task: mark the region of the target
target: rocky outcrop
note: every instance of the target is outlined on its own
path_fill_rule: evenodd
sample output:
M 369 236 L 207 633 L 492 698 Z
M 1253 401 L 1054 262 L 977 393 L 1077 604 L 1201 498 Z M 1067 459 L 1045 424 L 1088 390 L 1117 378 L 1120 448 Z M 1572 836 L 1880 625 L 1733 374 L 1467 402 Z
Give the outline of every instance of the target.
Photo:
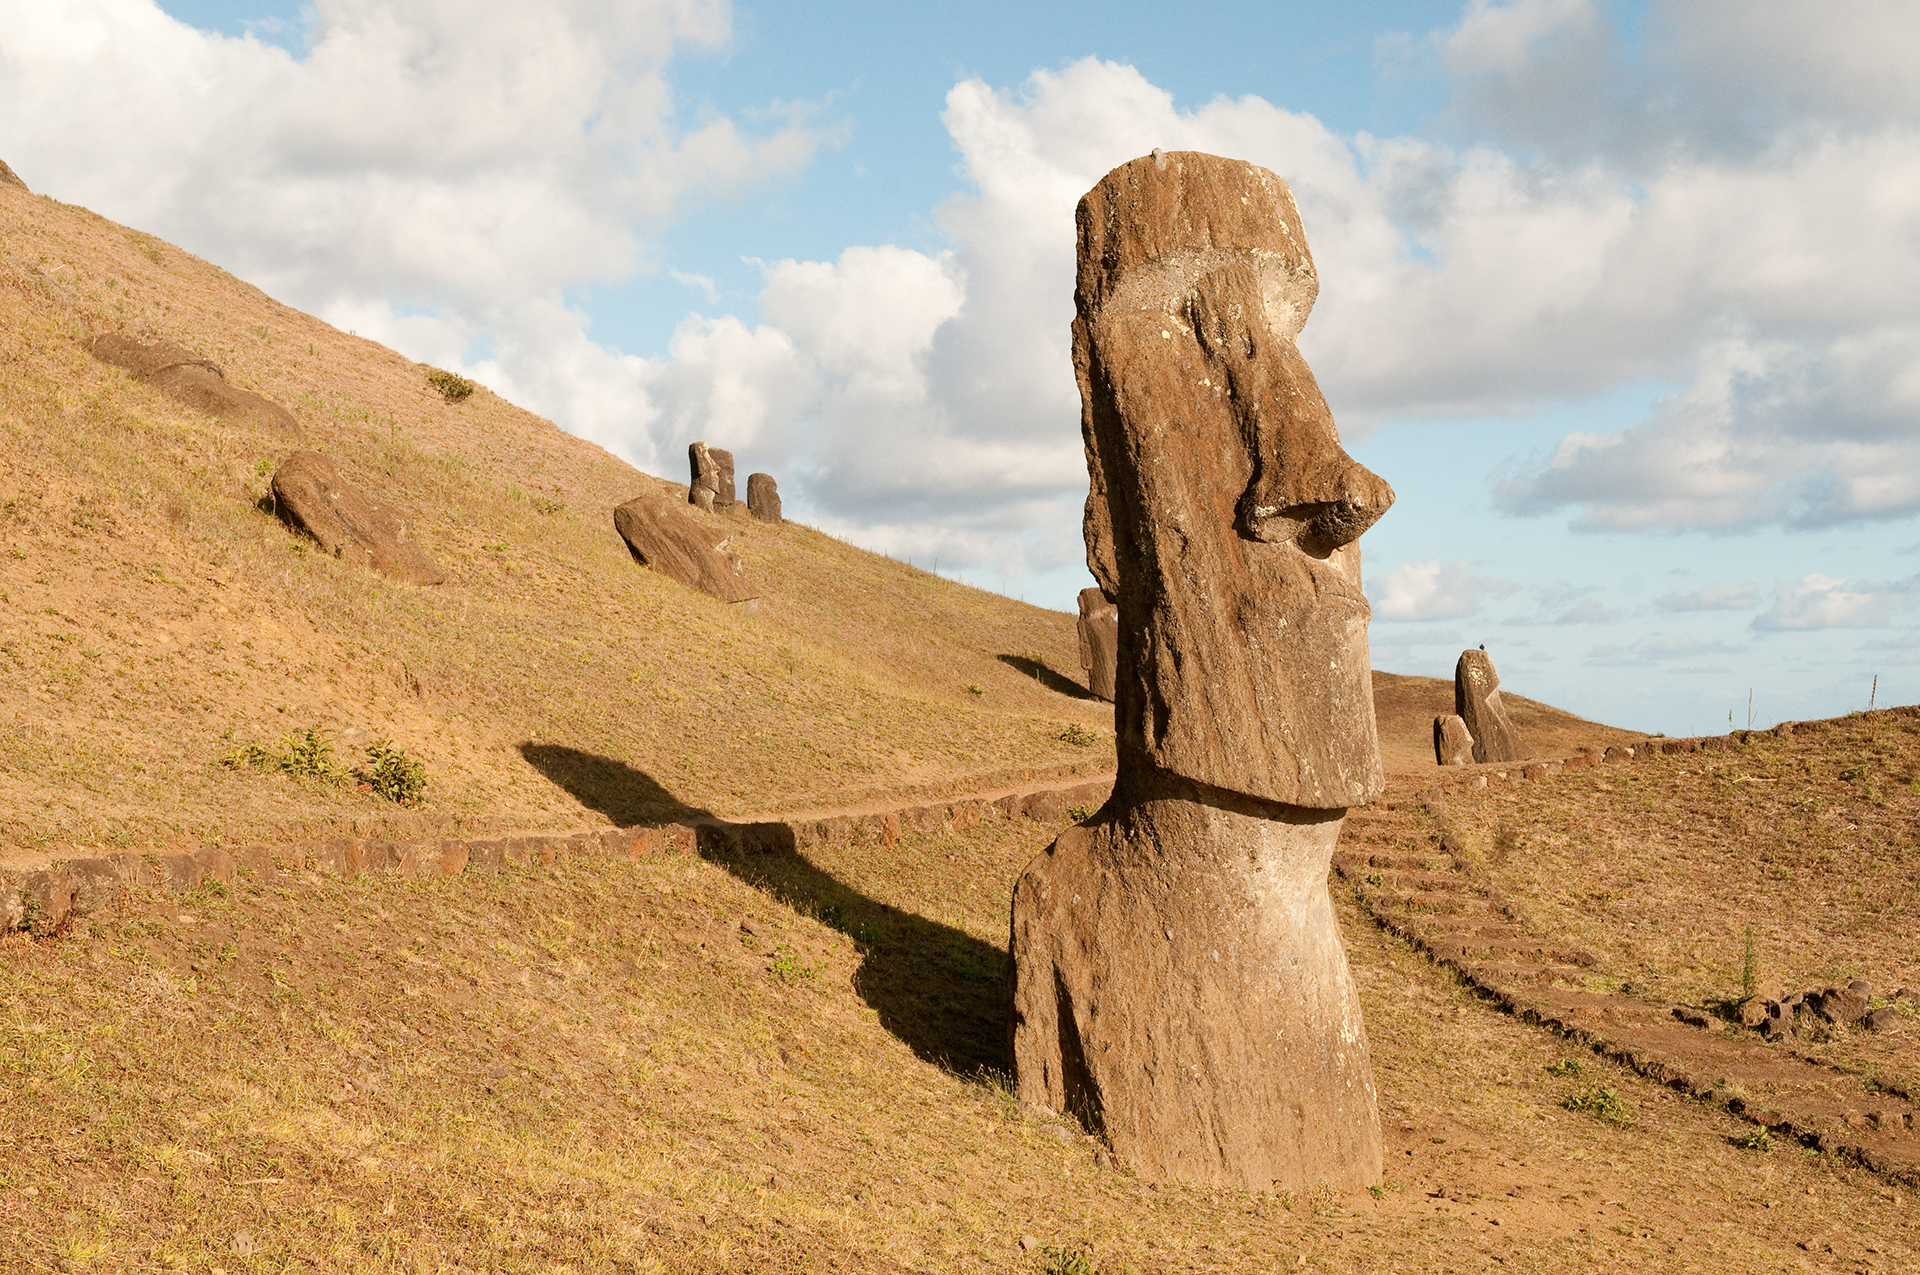
M 1474 762 L 1474 740 L 1463 719 L 1457 714 L 1435 716 L 1433 727 L 1433 738 L 1437 764 L 1441 766 L 1462 766 Z
M 1501 762 L 1522 760 L 1532 755 L 1506 715 L 1498 689 L 1500 683 L 1492 662 L 1483 648 L 1462 652 L 1455 670 L 1455 712 L 1463 721 L 1473 741 L 1473 759 L 1478 762 Z
M 1077 628 L 1080 664 L 1087 676 L 1089 692 L 1109 702 L 1114 700 L 1118 647 L 1118 609 L 1098 587 L 1090 587 L 1080 591 L 1078 598 L 1079 619 Z
M 1366 1038 L 1325 880 L 1345 810 L 1384 788 L 1373 711 L 1357 538 L 1391 505 L 1392 489 L 1342 451 L 1330 412 L 1295 344 L 1318 287 L 1292 195 L 1280 177 L 1251 165 L 1196 153 L 1155 154 L 1116 168 L 1081 201 L 1073 345 L 1091 482 L 1084 526 L 1092 575 L 1117 608 L 1115 710 L 1119 774 L 1109 803 L 1034 859 L 1016 884 L 1012 909 L 1012 1048 L 1020 1099 L 1078 1115 L 1138 1175 L 1255 1189 L 1357 1188 L 1378 1182 L 1383 1155 Z
M 747 487 L 747 508 L 750 515 L 760 521 L 775 525 L 783 523 L 782 506 L 776 481 L 772 476 L 764 473 L 756 473 L 749 476 Z
M 0 161 L 0 185 L 8 185 L 16 187 L 24 191 L 28 189 L 27 185 L 7 163 Z
M 147 342 L 117 331 L 96 336 L 87 347 L 95 359 L 124 368 L 180 403 L 231 421 L 255 424 L 296 440 L 302 436 L 301 428 L 289 409 L 269 398 L 228 384 L 219 365 L 188 348 L 163 338 Z
M 725 534 L 716 532 L 711 523 L 689 514 L 679 505 L 659 494 L 639 496 L 614 508 L 614 525 L 637 561 L 681 583 L 731 603 L 746 602 L 758 596 L 746 580 L 738 559 L 724 552 Z
M 291 526 L 313 537 L 327 552 L 346 560 L 361 562 L 398 581 L 425 585 L 443 583 L 447 576 L 424 547 L 411 538 L 407 514 L 394 505 L 373 500 L 346 482 L 331 459 L 315 451 L 296 451 L 275 471 L 271 486 L 278 514 Z

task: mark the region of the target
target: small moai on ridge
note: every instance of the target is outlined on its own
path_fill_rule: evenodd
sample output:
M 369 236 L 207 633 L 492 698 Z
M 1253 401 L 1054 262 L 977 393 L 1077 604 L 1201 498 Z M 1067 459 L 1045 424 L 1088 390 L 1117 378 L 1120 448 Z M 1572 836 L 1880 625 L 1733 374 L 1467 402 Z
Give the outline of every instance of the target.
M 1455 673 L 1455 712 L 1463 721 L 1472 739 L 1472 756 L 1476 762 L 1505 762 L 1522 760 L 1532 755 L 1506 715 L 1498 689 L 1500 682 L 1491 659 L 1482 647 L 1464 651 L 1457 662 Z
M 1382 792 L 1357 540 L 1392 504 L 1392 488 L 1342 451 L 1331 414 L 1294 342 L 1317 296 L 1317 277 L 1288 185 L 1267 169 L 1206 154 L 1156 152 L 1113 170 L 1080 201 L 1073 346 L 1090 480 L 1084 527 L 1091 573 L 1117 607 L 1115 710 L 1118 774 L 1110 801 L 1032 860 L 1016 884 L 1011 911 L 1011 1042 L 1019 1100 L 1077 1116 L 1138 1176 L 1256 1190 L 1356 1189 L 1379 1183 L 1383 1150 L 1366 1034 L 1326 882 L 1345 812 Z
M 697 441 L 689 445 L 690 474 L 688 503 L 709 512 L 726 514 L 744 511 L 744 506 L 736 497 L 736 491 L 733 454 L 729 451 L 711 447 L 704 442 Z
M 1461 766 L 1474 762 L 1474 740 L 1462 717 L 1456 714 L 1436 715 L 1433 724 L 1433 738 L 1437 764 L 1441 766 Z
M 1077 627 L 1080 664 L 1086 673 L 1090 693 L 1111 703 L 1114 699 L 1118 646 L 1118 609 L 1097 586 L 1080 590 L 1078 597 L 1079 617 Z
M 781 499 L 778 492 L 776 480 L 770 475 L 763 473 L 754 473 L 749 476 L 747 484 L 747 508 L 750 515 L 760 521 L 775 525 L 783 523 Z

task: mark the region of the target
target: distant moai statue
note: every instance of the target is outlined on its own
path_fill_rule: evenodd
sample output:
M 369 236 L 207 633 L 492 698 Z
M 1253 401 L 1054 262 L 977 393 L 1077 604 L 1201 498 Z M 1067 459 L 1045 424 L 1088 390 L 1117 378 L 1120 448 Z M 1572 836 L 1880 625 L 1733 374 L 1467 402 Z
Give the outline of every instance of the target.
M 690 477 L 688 503 L 710 512 L 725 513 L 737 512 L 733 454 L 728 450 L 709 447 L 705 442 L 695 442 L 689 445 Z
M 1024 870 L 1012 897 L 1012 1048 L 1019 1099 L 1074 1114 L 1138 1175 L 1260 1190 L 1355 1189 L 1379 1182 L 1383 1152 L 1365 1030 L 1327 886 L 1330 857 L 1347 809 L 1382 792 L 1357 540 L 1392 504 L 1391 487 L 1342 451 L 1330 411 L 1294 341 L 1317 295 L 1317 278 L 1289 187 L 1271 171 L 1201 153 L 1155 153 L 1116 168 L 1079 202 L 1074 353 L 1090 482 L 1084 528 L 1091 574 L 1117 606 L 1116 730 L 1119 768 L 1112 798 L 1088 821 L 1068 829 Z
M 778 525 L 783 521 L 781 500 L 775 478 L 762 472 L 749 475 L 747 486 L 747 508 L 751 516 L 763 522 Z
M 1532 756 L 1505 713 L 1498 689 L 1500 682 L 1491 660 L 1483 647 L 1462 652 L 1455 670 L 1455 711 L 1471 735 L 1473 760 L 1480 762 L 1501 762 L 1521 760 Z
M 1437 764 L 1441 766 L 1458 766 L 1474 762 L 1474 740 L 1462 717 L 1456 714 L 1447 714 L 1434 717 L 1433 736 Z
M 1118 609 L 1097 586 L 1080 590 L 1078 597 L 1079 618 L 1077 627 L 1080 664 L 1088 677 L 1088 688 L 1092 694 L 1109 702 L 1114 701 L 1118 640 Z

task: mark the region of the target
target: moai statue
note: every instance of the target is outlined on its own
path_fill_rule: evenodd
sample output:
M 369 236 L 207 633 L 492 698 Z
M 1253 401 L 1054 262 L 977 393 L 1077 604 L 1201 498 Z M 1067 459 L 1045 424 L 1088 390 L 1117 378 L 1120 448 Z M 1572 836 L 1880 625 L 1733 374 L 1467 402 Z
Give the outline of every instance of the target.
M 1091 480 L 1084 525 L 1091 573 L 1118 608 L 1116 723 L 1119 770 L 1111 800 L 1088 821 L 1067 830 L 1021 874 L 1013 895 L 1011 1044 L 1019 1099 L 1076 1116 L 1139 1176 L 1254 1189 L 1359 1188 L 1379 1182 L 1383 1152 L 1365 1032 L 1326 881 L 1345 810 L 1382 792 L 1357 538 L 1389 508 L 1392 489 L 1342 451 L 1331 414 L 1294 342 L 1317 295 L 1317 278 L 1289 187 L 1266 169 L 1195 152 L 1156 153 L 1116 168 L 1079 202 L 1074 352 Z
M 777 526 L 783 521 L 781 499 L 778 492 L 776 480 L 770 475 L 763 473 L 756 473 L 749 476 L 747 486 L 747 510 L 754 518 Z
M 1474 762 L 1474 740 L 1463 719 L 1457 714 L 1436 715 L 1433 725 L 1433 738 L 1437 764 L 1441 766 L 1458 766 Z
M 1471 735 L 1473 760 L 1480 762 L 1501 762 L 1523 760 L 1531 755 L 1505 713 L 1498 687 L 1499 678 L 1484 647 L 1463 651 L 1455 667 L 1455 710 Z
M 1080 663 L 1088 678 L 1088 687 L 1092 694 L 1109 702 L 1114 700 L 1118 636 L 1118 609 L 1097 586 L 1080 590 L 1078 597 L 1079 619 L 1077 625 Z
M 740 512 L 736 507 L 739 503 L 736 493 L 734 458 L 730 451 L 711 447 L 709 453 L 713 467 L 714 491 L 713 508 L 715 512 L 726 513 Z
M 688 503 L 708 512 L 714 512 L 718 485 L 717 469 L 712 451 L 704 442 L 697 441 L 689 445 L 690 477 Z

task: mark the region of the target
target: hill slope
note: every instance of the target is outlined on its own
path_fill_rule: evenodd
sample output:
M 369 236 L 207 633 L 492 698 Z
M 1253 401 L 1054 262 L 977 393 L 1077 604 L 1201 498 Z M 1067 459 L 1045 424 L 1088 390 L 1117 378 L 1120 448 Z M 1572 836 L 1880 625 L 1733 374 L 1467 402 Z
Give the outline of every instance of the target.
M 1109 711 L 1079 691 L 1072 617 L 953 583 L 798 526 L 723 520 L 763 597 L 749 616 L 635 565 L 611 526 L 612 506 L 663 482 L 483 390 L 455 405 L 428 386 L 425 367 L 279 304 L 207 263 L 85 211 L 0 184 L 0 699 L 0 840 L 41 849 L 354 830 L 365 835 L 586 825 L 688 806 L 727 813 L 836 804 L 882 789 L 962 786 L 1019 769 L 1110 762 Z M 441 587 L 401 586 L 312 550 L 258 503 L 292 440 L 194 412 L 86 353 L 83 341 L 108 329 L 170 337 L 220 361 L 230 382 L 288 404 L 313 448 L 334 457 L 350 481 L 414 512 L 416 534 L 452 575 Z M 431 804 L 411 815 L 366 793 L 221 766 L 232 748 L 318 726 L 350 763 L 365 742 L 387 736 L 428 766 Z M 1066 743 L 1071 725 L 1105 742 Z

